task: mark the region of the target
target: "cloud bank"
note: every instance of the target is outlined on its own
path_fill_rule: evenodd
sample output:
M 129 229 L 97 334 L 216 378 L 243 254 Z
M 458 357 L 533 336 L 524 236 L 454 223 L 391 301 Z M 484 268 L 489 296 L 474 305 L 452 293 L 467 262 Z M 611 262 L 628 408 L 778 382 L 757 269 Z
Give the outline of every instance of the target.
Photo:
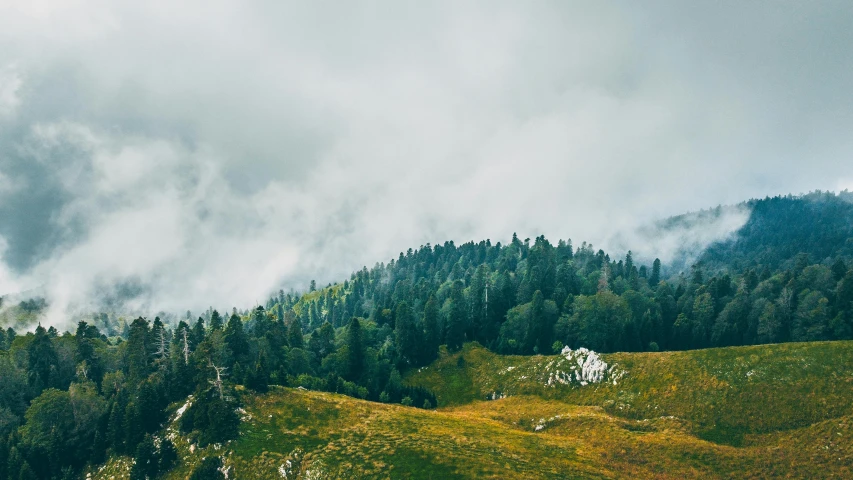
M 756 196 L 832 188 L 853 182 L 853 97 L 848 92 L 853 75 L 851 3 L 722 5 L 717 2 L 586 3 L 550 2 L 196 2 L 10 1 L 0 1 L 0 291 L 41 291 L 52 304 L 49 322 L 62 322 L 70 311 L 97 307 L 105 299 L 128 299 L 126 308 L 160 310 L 244 307 L 263 300 L 272 289 L 303 288 L 311 278 L 328 283 L 420 244 L 540 235 L 622 248 L 615 240 L 658 218 Z M 701 243 L 740 226 L 733 221 L 684 235 Z M 644 243 L 634 252 L 654 257 L 673 245 Z

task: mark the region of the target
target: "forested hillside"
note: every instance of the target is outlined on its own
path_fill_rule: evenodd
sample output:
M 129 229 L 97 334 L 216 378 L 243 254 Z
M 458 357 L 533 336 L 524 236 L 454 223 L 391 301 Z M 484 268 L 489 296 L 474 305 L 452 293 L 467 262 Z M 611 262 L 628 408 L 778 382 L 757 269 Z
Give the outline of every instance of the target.
M 701 262 L 710 268 L 740 271 L 751 267 L 760 268 L 766 266 L 773 270 L 783 267 L 791 267 L 799 254 L 806 254 L 812 262 L 830 264 L 834 258 L 853 258 L 853 192 L 844 191 L 837 194 L 818 191 L 801 196 L 780 196 L 751 200 L 735 207 L 745 209 L 751 212 L 747 223 L 730 239 L 710 245 L 699 258 Z M 678 222 L 680 217 L 676 217 L 670 221 Z
M 660 261 L 638 266 L 630 252 L 609 254 L 586 243 L 513 238 L 506 245 L 485 240 L 457 245 L 453 242 L 407 250 L 396 259 L 354 272 L 348 280 L 301 294 L 280 292 L 262 306 L 224 316 L 214 309 L 173 324 L 141 317 L 129 322 L 101 312 L 78 324 L 75 334 L 39 327 L 33 332 L 16 332 L 10 325 L 0 336 L 0 480 L 32 478 L 76 478 L 87 463 L 98 464 L 110 455 L 135 455 L 134 478 L 154 477 L 175 463 L 170 442 L 152 439 L 165 420 L 167 406 L 193 394 L 195 399 L 181 418 L 180 428 L 202 446 L 236 437 L 242 387 L 262 393 L 272 384 L 341 393 L 362 399 L 431 408 L 438 402 L 431 391 L 402 382 L 406 372 L 435 361 L 441 344 L 454 353 L 466 342 L 477 342 L 496 353 L 523 355 L 558 353 L 564 346 L 607 352 L 635 352 L 853 338 L 853 275 L 850 195 L 814 194 L 804 197 L 780 197 L 749 202 L 754 214 L 732 240 L 711 246 L 700 261 L 683 274 L 669 274 Z M 18 314 L 37 319 L 42 302 L 22 303 L 5 308 L 6 321 L 15 324 Z

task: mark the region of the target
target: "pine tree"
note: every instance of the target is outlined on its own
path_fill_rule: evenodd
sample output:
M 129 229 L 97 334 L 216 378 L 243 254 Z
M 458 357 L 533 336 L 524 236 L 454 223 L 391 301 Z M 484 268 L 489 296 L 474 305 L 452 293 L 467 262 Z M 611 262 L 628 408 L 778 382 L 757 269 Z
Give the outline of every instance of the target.
M 293 348 L 304 348 L 304 337 L 301 323 L 298 318 L 294 316 L 288 327 L 288 341 L 289 345 Z
M 6 349 L 11 348 L 12 345 L 17 335 L 16 331 L 11 327 L 8 327 L 6 331 Z
M 210 330 L 221 330 L 223 327 L 223 322 L 222 317 L 217 310 L 213 310 L 210 319 Z
M 424 346 L 422 350 L 422 364 L 428 364 L 437 358 L 440 341 L 439 308 L 433 295 L 431 295 L 425 305 L 424 310 L 423 324 L 424 328 Z
M 257 359 L 249 373 L 246 380 L 245 386 L 257 392 L 265 393 L 268 389 L 269 381 L 269 374 L 264 355 L 259 354 Z
M 397 305 L 395 317 L 395 338 L 397 347 L 398 365 L 403 366 L 412 366 L 416 364 L 418 359 L 418 349 L 422 341 L 414 321 L 414 314 L 406 301 L 402 301 Z
M 469 289 L 470 327 L 470 332 L 469 337 L 473 340 L 478 340 L 485 344 L 483 333 L 487 331 L 486 327 L 487 319 L 487 312 L 486 293 L 488 277 L 488 268 L 484 263 L 477 268 L 471 280 Z
M 59 359 L 51 340 L 46 331 L 41 325 L 37 326 L 33 339 L 27 347 L 28 375 L 29 385 L 34 388 L 36 392 L 40 392 L 44 389 L 52 386 L 52 378 L 59 365 Z
M 449 315 L 447 321 L 446 342 L 447 346 L 450 351 L 456 351 L 460 349 L 465 340 L 466 306 L 463 291 L 464 285 L 461 280 L 456 280 L 451 287 Z
M 657 258 L 653 261 L 652 272 L 649 278 L 648 282 L 650 287 L 654 288 L 660 283 L 661 277 L 660 279 L 661 269 L 661 261 Z
M 264 337 L 271 327 L 272 323 L 267 317 L 263 306 L 258 306 L 253 312 L 251 322 L 254 327 L 254 338 L 260 338 Z
M 28 462 L 24 461 L 20 468 L 20 472 L 18 478 L 20 480 L 38 480 L 38 477 Z
M 126 347 L 128 366 L 129 380 L 131 384 L 139 382 L 148 375 L 149 355 L 149 324 L 144 318 L 139 317 L 131 323 L 129 336 Z
M 9 449 L 8 460 L 6 464 L 6 472 L 9 479 L 14 480 L 20 478 L 20 473 L 25 462 L 18 448 L 12 444 L 11 435 L 9 441 L 11 445 Z
M 79 321 L 75 336 L 76 347 L 75 354 L 75 360 L 78 365 L 86 365 L 83 369 L 84 375 L 86 379 L 94 381 L 96 384 L 100 384 L 103 374 L 103 367 L 100 359 L 95 352 L 93 341 L 100 336 L 96 327 L 90 326 L 84 321 Z
M 348 350 L 346 374 L 347 380 L 357 382 L 362 377 L 364 366 L 364 350 L 361 325 L 357 317 L 353 317 L 349 324 L 347 334 L 347 346 Z
M 190 337 L 194 346 L 199 345 L 204 339 L 206 335 L 206 330 L 204 324 L 204 319 L 199 316 L 196 322 L 192 328 Z
M 238 315 L 232 314 L 228 322 L 224 332 L 225 336 L 225 342 L 228 347 L 235 358 L 236 359 L 242 358 L 249 350 L 249 346 L 248 339 L 243 326 L 243 322 Z
M 113 401 L 110 407 L 109 417 L 107 431 L 107 446 L 116 453 L 121 454 L 126 452 L 125 445 L 125 423 L 126 403 L 124 393 L 119 393 Z
M 139 404 L 136 400 L 132 400 L 126 406 L 124 414 L 124 448 L 127 453 L 135 452 L 139 444 L 143 440 L 145 433 L 145 419 Z
M 550 345 L 547 340 L 547 319 L 545 314 L 544 295 L 540 290 L 536 290 L 533 295 L 529 310 L 528 326 L 525 341 L 525 349 L 527 353 L 536 353 L 545 354 L 550 353 Z

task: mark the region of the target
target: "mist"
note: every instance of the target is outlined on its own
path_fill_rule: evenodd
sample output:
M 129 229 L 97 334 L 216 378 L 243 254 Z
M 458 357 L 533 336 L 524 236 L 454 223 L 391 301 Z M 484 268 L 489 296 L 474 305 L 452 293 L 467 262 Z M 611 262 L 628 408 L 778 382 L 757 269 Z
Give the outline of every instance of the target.
M 647 3 L 485 2 L 372 2 L 355 4 L 268 2 L 76 2 L 0 2 L 0 293 L 42 294 L 51 306 L 44 322 L 61 326 L 73 315 L 118 299 L 127 311 L 178 311 L 252 306 L 277 289 L 304 289 L 312 278 L 322 284 L 347 279 L 351 272 L 427 243 L 538 236 L 590 242 L 616 256 L 630 249 L 643 258 L 670 259 L 728 237 L 748 219 L 748 212 L 738 211 L 707 221 L 693 222 L 663 238 L 649 228 L 661 218 L 750 198 L 853 186 L 853 98 L 849 94 L 853 61 L 844 46 L 853 44 L 853 7 L 847 2 L 808 4 Z

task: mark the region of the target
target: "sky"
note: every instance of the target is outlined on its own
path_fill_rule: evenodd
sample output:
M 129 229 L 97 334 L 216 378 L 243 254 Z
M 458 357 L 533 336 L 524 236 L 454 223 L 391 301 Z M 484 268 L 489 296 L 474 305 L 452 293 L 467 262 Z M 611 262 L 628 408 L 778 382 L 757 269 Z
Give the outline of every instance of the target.
M 59 323 L 74 311 L 98 308 L 99 302 L 123 298 L 125 308 L 174 311 L 252 306 L 280 288 L 304 289 L 310 278 L 324 284 L 427 243 L 538 236 L 591 242 L 621 256 L 628 247 L 646 257 L 666 257 L 685 237 L 699 246 L 733 233 L 749 216 L 743 211 L 666 240 L 637 234 L 641 226 L 667 216 L 768 195 L 853 188 L 853 54 L 853 3 L 848 1 L 598 2 L 405 1 L 337 2 L 0 0 L 0 293 L 37 292 L 50 301 L 49 323 Z

